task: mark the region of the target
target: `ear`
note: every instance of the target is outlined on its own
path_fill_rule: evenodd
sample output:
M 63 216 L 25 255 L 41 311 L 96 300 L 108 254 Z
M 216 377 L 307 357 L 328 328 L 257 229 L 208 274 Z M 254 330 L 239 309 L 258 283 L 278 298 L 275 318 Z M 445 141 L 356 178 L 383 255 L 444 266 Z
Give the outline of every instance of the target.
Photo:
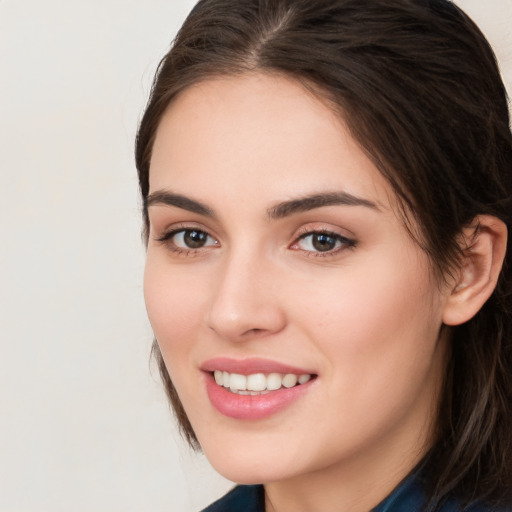
M 504 260 L 507 243 L 507 228 L 504 222 L 495 217 L 487 215 L 482 215 L 476 217 L 469 227 L 464 228 L 461 234 L 461 241 L 463 252 L 463 257 L 456 282 L 447 298 L 443 311 L 443 320 L 444 324 L 453 326 L 461 324 L 471 319 L 481 308 L 494 291 Z

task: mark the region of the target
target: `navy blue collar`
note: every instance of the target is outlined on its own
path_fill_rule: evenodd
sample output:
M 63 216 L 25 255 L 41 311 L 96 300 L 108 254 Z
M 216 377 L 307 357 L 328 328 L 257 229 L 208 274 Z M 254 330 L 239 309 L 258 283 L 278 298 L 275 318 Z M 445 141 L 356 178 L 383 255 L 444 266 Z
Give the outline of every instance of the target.
M 427 501 L 419 475 L 419 471 L 415 471 L 410 475 L 397 486 L 393 492 L 370 512 L 424 512 L 424 508 Z
M 452 498 L 444 502 L 441 507 L 437 508 L 435 504 L 429 504 L 425 492 L 420 470 L 417 470 L 396 487 L 394 491 L 375 508 L 370 512 L 434 512 L 435 510 L 439 512 L 512 512 L 512 508 L 495 508 L 476 502 L 463 506 L 456 500 Z
M 433 512 L 434 506 L 426 507 L 427 501 L 419 471 L 415 471 L 396 487 L 392 493 L 370 512 Z M 262 485 L 253 485 L 247 486 L 239 485 L 222 498 L 206 508 L 203 512 L 265 512 L 265 506 L 264 489 Z M 512 508 L 496 509 L 479 504 L 474 504 L 463 507 L 454 500 L 449 500 L 439 509 L 439 512 L 512 512 Z
M 236 487 L 223 497 L 206 508 L 201 512 L 265 512 L 265 502 L 264 489 L 262 485 L 241 485 Z

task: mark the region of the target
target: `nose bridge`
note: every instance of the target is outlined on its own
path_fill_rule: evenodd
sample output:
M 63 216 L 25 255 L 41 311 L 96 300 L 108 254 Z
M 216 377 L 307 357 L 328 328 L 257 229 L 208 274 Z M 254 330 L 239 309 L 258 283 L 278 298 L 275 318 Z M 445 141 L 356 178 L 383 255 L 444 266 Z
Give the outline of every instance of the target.
M 222 337 L 234 341 L 246 339 L 250 334 L 267 334 L 277 332 L 283 328 L 285 321 L 284 313 L 276 295 L 273 280 L 274 271 L 272 262 L 258 251 L 246 246 L 231 249 L 226 255 L 215 281 L 216 286 L 213 292 L 207 320 L 209 327 Z

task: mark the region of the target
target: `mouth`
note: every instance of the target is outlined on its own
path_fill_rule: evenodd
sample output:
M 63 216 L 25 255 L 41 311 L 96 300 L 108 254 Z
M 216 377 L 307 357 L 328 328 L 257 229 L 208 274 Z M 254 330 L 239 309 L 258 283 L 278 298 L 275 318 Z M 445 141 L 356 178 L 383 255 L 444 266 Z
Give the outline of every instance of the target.
M 212 374 L 217 385 L 227 389 L 232 393 L 247 396 L 253 396 L 262 395 L 285 388 L 288 389 L 305 384 L 315 377 L 315 374 L 273 373 L 268 374 L 260 373 L 254 373 L 246 375 L 219 370 L 215 370 Z
M 217 358 L 204 363 L 201 368 L 205 376 L 207 396 L 214 408 L 223 415 L 232 418 L 242 420 L 260 420 L 273 415 L 297 402 L 306 395 L 316 382 L 318 375 L 306 369 L 302 369 L 263 359 L 236 360 L 225 358 Z

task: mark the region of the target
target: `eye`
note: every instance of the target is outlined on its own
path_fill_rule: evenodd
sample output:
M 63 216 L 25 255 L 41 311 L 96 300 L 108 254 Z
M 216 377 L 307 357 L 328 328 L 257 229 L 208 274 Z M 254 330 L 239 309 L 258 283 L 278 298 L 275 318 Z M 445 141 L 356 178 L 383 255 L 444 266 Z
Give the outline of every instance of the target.
M 191 249 L 198 249 L 208 245 L 215 245 L 215 240 L 203 231 L 197 230 L 183 230 L 174 234 L 173 238 L 173 242 L 179 247 Z
M 334 253 L 344 248 L 355 247 L 355 242 L 354 241 L 335 233 L 327 232 L 311 232 L 303 235 L 293 244 L 292 248 L 314 253 Z
M 184 250 L 197 250 L 206 247 L 213 246 L 217 246 L 218 242 L 206 232 L 198 229 L 182 229 L 171 231 L 159 239 L 160 242 L 164 242 L 169 244 L 173 250 L 179 251 Z

